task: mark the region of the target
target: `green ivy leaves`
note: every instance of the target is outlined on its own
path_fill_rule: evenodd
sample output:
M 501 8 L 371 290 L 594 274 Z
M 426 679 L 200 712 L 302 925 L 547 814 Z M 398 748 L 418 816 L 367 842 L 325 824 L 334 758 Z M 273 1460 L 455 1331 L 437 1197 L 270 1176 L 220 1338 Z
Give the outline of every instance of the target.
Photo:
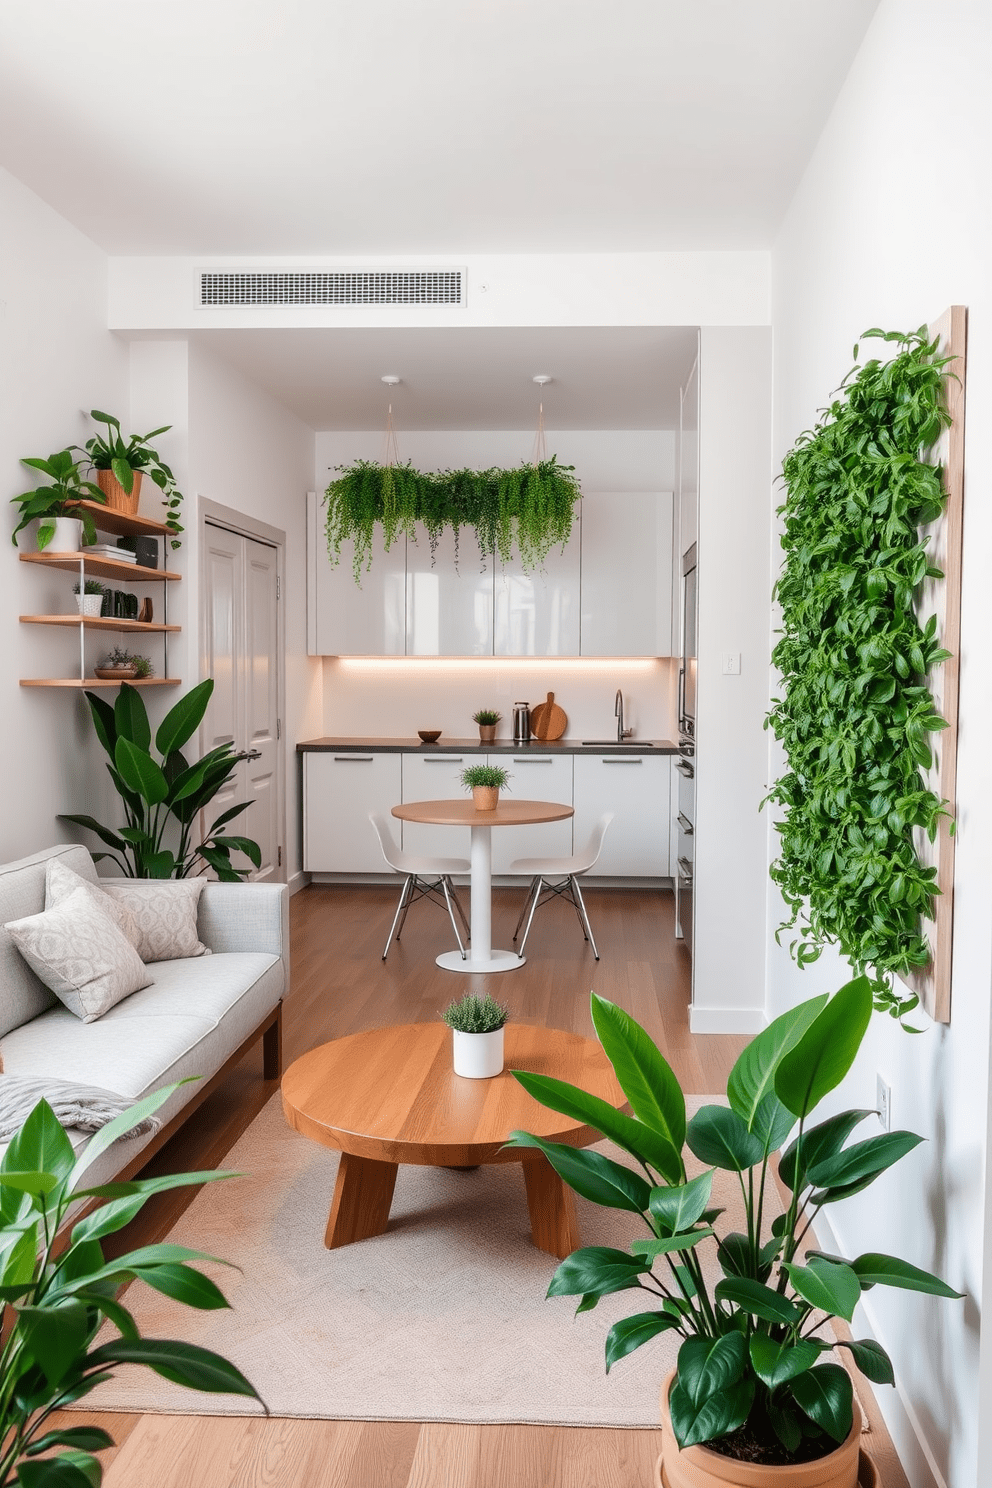
M 944 498 L 939 467 L 920 457 L 950 421 L 944 403 L 945 365 L 923 327 L 914 333 L 867 331 L 899 348 L 891 361 L 871 360 L 848 375 L 843 390 L 814 429 L 803 434 L 783 462 L 785 563 L 776 587 L 783 625 L 772 657 L 784 685 L 766 720 L 787 754 L 788 768 L 766 798 L 782 808 L 779 854 L 770 871 L 791 913 L 781 930 L 801 926 L 791 948 L 799 966 L 816 959 L 825 943 L 836 943 L 858 973 L 874 968 L 875 1005 L 901 1018 L 918 1000 L 894 993 L 890 980 L 927 964 L 930 952 L 921 921 L 933 917 L 936 871 L 921 864 L 914 843 L 914 830 L 934 839 L 946 804 L 928 788 L 921 773 L 932 765 L 931 735 L 945 727 L 926 684 L 926 673 L 949 654 L 939 646 L 935 616 L 920 625 L 913 602 L 924 577 L 941 577 L 929 562 L 920 529 L 941 514 Z

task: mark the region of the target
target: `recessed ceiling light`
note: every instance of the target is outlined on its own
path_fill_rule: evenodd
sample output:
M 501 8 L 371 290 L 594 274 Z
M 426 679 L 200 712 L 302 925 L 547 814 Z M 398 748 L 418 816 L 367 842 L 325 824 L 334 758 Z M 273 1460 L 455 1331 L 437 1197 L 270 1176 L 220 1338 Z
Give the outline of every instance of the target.
M 391 374 L 381 376 L 381 382 L 389 386 L 393 386 L 397 385 L 401 382 L 401 378 L 399 376 Z
M 549 383 L 554 379 L 549 375 L 543 374 L 540 374 L 533 376 L 532 381 L 542 387 Z

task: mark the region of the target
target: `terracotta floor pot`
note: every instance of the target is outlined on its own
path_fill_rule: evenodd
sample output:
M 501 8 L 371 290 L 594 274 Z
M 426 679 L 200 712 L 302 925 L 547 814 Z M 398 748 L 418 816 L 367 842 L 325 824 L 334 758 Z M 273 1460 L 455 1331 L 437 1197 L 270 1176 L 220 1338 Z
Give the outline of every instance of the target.
M 138 511 L 142 472 L 133 472 L 133 487 L 131 493 L 127 493 L 117 480 L 112 471 L 108 469 L 100 469 L 95 472 L 97 484 L 106 497 L 107 508 L 129 515 L 136 515 Z
M 702 1446 L 679 1449 L 672 1430 L 668 1407 L 668 1392 L 675 1375 L 673 1370 L 663 1382 L 661 1393 L 662 1453 L 655 1464 L 655 1488 L 877 1488 L 877 1474 L 871 1459 L 860 1448 L 862 1422 L 857 1403 L 854 1409 L 855 1418 L 850 1435 L 836 1450 L 817 1461 L 790 1466 L 771 1466 L 740 1462 Z
M 499 791 L 498 787 L 476 786 L 473 790 L 473 798 L 475 809 L 479 811 L 494 811 L 498 805 Z

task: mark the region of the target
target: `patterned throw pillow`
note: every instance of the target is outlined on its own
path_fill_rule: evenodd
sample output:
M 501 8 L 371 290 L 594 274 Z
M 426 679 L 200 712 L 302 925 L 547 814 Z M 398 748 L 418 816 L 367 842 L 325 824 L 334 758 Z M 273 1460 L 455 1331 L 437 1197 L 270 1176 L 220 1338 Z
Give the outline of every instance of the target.
M 46 870 L 46 889 L 45 906 L 46 910 L 57 907 L 71 894 L 81 889 L 91 896 L 94 903 L 113 920 L 132 946 L 137 950 L 140 943 L 140 933 L 132 915 L 123 902 L 116 900 L 103 892 L 102 888 L 78 874 L 59 859 L 55 858 L 48 862 Z
M 24 959 L 67 1008 L 84 1022 L 93 1022 L 113 1006 L 152 981 L 138 954 L 112 919 L 101 907 L 90 885 L 74 891 L 55 908 L 4 925 Z
M 145 963 L 210 954 L 208 948 L 200 942 L 197 932 L 197 907 L 204 885 L 204 879 L 159 880 L 110 879 L 101 881 L 100 889 L 130 913 L 138 930 L 138 954 Z

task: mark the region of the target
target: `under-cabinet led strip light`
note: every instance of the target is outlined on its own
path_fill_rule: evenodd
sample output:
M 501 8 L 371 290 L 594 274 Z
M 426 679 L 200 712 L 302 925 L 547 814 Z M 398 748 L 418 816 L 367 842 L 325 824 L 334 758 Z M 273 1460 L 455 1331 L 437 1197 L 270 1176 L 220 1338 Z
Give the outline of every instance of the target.
M 475 669 L 521 671 L 565 671 L 616 674 L 647 671 L 672 658 L 614 658 L 548 657 L 500 658 L 474 656 L 454 657 L 402 656 L 350 656 L 326 658 L 348 669 L 378 671 L 392 669 L 407 671 L 414 668 L 431 671 Z

